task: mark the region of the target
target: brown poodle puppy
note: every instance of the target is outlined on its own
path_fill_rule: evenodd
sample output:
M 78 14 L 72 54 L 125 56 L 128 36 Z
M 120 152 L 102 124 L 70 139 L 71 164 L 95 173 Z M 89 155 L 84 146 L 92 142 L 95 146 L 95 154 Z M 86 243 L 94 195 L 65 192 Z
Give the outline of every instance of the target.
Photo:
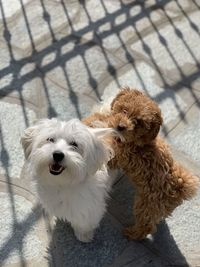
M 139 91 L 127 88 L 121 90 L 112 102 L 110 114 L 95 113 L 82 121 L 93 128 L 96 122 L 100 122 L 101 126 L 107 126 L 115 128 L 124 138 L 120 139 L 112 136 L 110 140 L 116 156 L 110 161 L 109 166 L 112 168 L 121 168 L 131 181 L 136 189 L 136 194 L 134 202 L 134 208 L 135 224 L 124 229 L 124 234 L 130 239 L 142 239 L 156 231 L 156 225 L 164 218 L 170 215 L 175 208 L 183 202 L 183 200 L 188 200 L 196 194 L 199 182 L 198 178 L 194 176 L 173 159 L 168 146 L 158 135 L 162 121 L 161 112 L 157 104 L 148 97 Z

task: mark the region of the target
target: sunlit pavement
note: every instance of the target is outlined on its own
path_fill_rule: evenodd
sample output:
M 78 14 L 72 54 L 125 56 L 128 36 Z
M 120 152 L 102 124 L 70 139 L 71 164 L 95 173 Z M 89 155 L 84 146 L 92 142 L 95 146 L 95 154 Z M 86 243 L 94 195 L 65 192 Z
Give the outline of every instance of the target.
M 74 117 L 81 118 L 89 114 L 93 106 L 101 100 L 114 97 L 121 86 L 128 86 L 140 89 L 157 101 L 163 113 L 164 123 L 161 133 L 171 145 L 175 157 L 196 174 L 200 174 L 200 32 L 200 0 L 149 0 L 145 1 L 117 0 L 87 0 L 83 1 L 63 0 L 0 0 L 0 152 L 0 266 L 21 267 L 63 266 L 70 267 L 135 266 L 133 267 L 188 266 L 200 267 L 200 195 L 175 210 L 172 217 L 160 223 L 156 234 L 141 242 L 127 241 L 122 234 L 122 226 L 132 222 L 132 205 L 133 191 L 126 178 L 122 177 L 114 186 L 108 205 L 108 212 L 97 230 L 93 243 L 83 244 L 76 240 L 70 227 L 66 222 L 59 221 L 52 230 L 49 223 L 30 188 L 30 182 L 21 170 L 24 162 L 23 152 L 19 141 L 23 130 L 37 119 L 45 117 L 56 117 L 66 120 Z

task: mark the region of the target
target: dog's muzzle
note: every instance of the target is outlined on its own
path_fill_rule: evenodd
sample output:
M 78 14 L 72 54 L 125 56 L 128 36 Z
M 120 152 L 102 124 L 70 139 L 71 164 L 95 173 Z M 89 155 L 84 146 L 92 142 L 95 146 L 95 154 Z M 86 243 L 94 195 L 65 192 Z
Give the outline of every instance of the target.
M 54 163 L 53 163 L 49 165 L 49 169 L 50 173 L 54 175 L 58 175 L 62 173 L 62 172 L 65 168 L 62 166 L 60 162 L 64 159 L 64 153 L 60 151 L 55 151 L 53 154 Z
M 49 165 L 49 169 L 50 173 L 54 175 L 58 175 L 62 173 L 62 172 L 65 168 L 61 165 L 57 163 L 54 163 Z

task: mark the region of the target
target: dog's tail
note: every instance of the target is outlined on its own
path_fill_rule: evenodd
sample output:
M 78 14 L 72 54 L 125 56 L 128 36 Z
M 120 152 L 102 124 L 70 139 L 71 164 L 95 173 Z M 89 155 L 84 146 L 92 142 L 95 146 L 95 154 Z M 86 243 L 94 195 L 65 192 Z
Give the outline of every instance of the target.
M 196 195 L 199 188 L 200 182 L 200 181 L 199 177 L 196 176 L 191 173 L 182 166 L 181 165 L 177 163 L 176 165 L 175 163 L 175 171 L 174 169 L 177 179 L 178 177 L 179 191 L 180 195 L 183 200 L 188 200 L 195 196 Z

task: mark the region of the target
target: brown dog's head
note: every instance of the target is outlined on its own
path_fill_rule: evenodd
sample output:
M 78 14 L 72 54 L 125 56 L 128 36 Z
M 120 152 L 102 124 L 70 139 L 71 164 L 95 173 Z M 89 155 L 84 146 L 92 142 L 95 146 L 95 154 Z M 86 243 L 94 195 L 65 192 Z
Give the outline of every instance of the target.
M 111 107 L 112 116 L 111 123 L 116 130 L 120 132 L 127 142 L 133 142 L 137 145 L 142 145 L 147 144 L 154 140 L 158 134 L 162 121 L 161 112 L 157 104 L 147 96 L 141 92 L 137 90 L 132 90 L 127 88 L 121 90 L 112 102 Z

